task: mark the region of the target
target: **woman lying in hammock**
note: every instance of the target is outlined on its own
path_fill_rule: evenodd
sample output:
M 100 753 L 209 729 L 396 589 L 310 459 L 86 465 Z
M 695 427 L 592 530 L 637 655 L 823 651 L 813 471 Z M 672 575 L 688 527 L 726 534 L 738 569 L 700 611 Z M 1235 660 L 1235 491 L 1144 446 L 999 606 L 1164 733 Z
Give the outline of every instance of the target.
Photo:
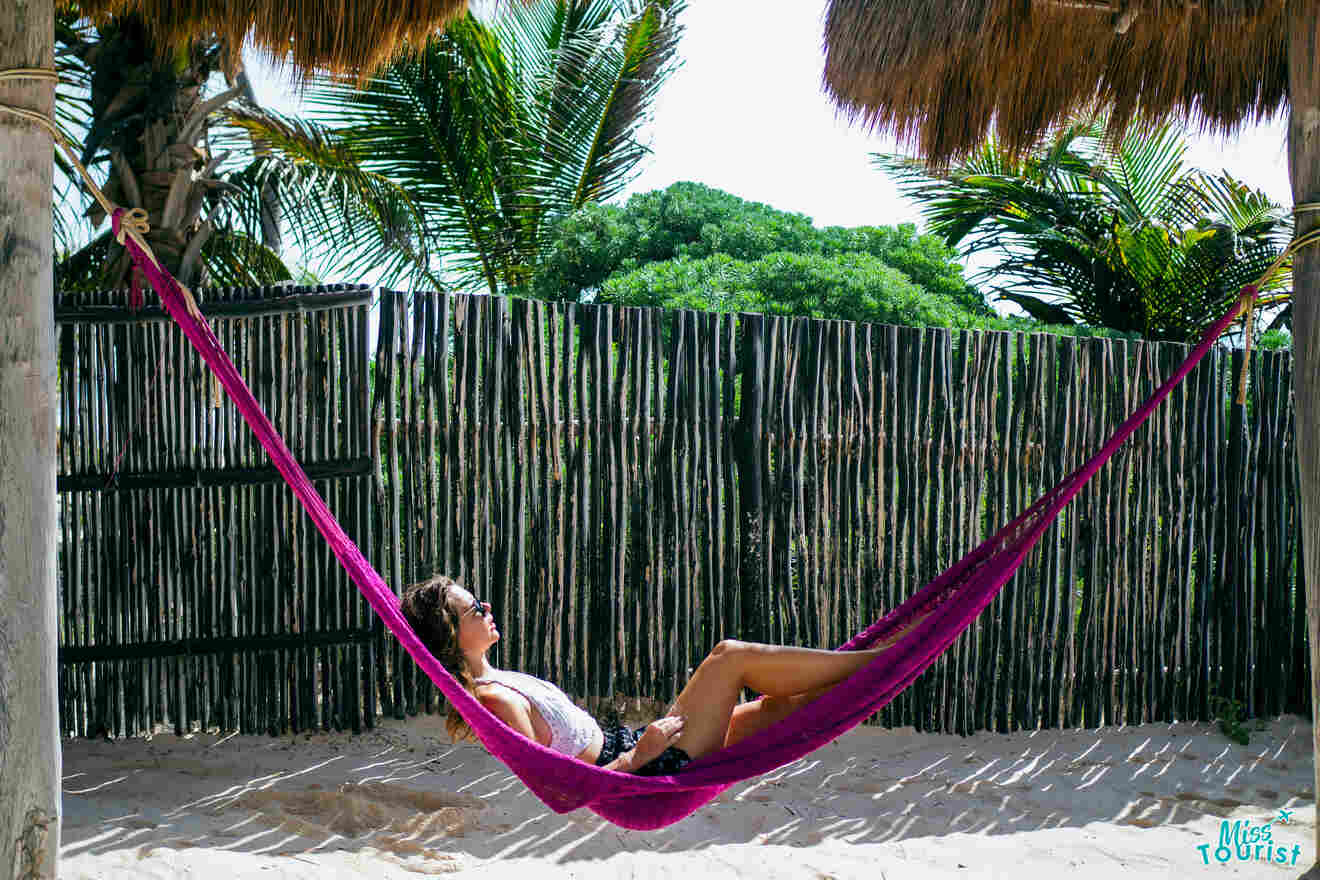
M 496 669 L 487 660 L 488 649 L 501 638 L 491 615 L 491 607 L 444 575 L 407 587 L 401 599 L 401 611 L 426 648 L 487 708 L 516 731 L 543 745 L 607 769 L 644 775 L 675 774 L 690 761 L 734 743 L 777 722 L 866 665 L 896 640 L 870 650 L 841 652 L 724 640 L 704 659 L 664 717 L 634 731 L 616 724 L 604 728 L 553 684 L 523 673 Z M 445 726 L 455 740 L 471 737 L 470 727 L 451 707 Z M 744 686 L 762 693 L 761 700 L 738 704 Z

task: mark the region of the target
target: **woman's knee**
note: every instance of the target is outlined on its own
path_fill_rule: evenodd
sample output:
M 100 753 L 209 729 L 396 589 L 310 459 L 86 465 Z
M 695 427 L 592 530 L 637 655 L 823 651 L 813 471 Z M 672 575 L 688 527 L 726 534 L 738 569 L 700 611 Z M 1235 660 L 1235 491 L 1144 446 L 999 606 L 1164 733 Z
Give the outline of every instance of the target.
M 733 639 L 725 639 L 717 643 L 701 664 L 713 673 L 718 669 L 725 675 L 743 676 L 749 662 L 753 660 L 758 653 L 766 650 L 767 646 L 757 643 Z
M 725 659 L 749 652 L 755 646 L 751 643 L 733 639 L 724 639 L 716 644 L 708 656 L 708 659 Z
M 712 673 L 717 669 L 735 670 L 746 655 L 749 643 L 733 639 L 725 639 L 717 643 L 707 656 L 703 660 L 700 667 Z

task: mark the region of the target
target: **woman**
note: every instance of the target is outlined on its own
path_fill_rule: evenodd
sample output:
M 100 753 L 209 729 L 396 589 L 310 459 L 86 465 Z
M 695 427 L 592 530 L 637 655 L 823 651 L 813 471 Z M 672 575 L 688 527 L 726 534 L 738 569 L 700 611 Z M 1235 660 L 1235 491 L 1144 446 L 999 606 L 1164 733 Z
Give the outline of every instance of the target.
M 779 721 L 870 662 L 894 640 L 871 650 L 842 652 L 724 640 L 702 662 L 664 717 L 634 731 L 615 724 L 605 729 L 554 685 L 526 674 L 496 669 L 487 661 L 487 650 L 501 638 L 488 605 L 449 578 L 441 575 L 408 587 L 401 598 L 401 611 L 419 638 L 452 675 L 496 716 L 530 740 L 607 769 L 643 775 L 673 774 L 692 760 L 732 744 Z M 471 729 L 451 707 L 445 727 L 454 739 L 471 737 Z M 760 700 L 739 704 L 742 688 L 749 687 L 765 695 Z

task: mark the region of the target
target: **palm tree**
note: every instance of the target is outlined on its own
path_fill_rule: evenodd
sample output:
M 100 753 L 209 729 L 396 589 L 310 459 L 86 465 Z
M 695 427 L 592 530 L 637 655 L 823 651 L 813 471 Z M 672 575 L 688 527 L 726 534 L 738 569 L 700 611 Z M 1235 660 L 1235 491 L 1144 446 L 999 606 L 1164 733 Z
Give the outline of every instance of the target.
M 556 219 L 590 202 L 607 200 L 624 189 L 648 150 L 637 137 L 659 90 L 673 70 L 684 0 L 540 0 L 508 6 L 493 24 L 468 14 L 428 41 L 419 51 L 363 81 L 323 78 L 313 80 L 304 99 L 316 123 L 238 108 L 227 115 L 237 128 L 269 145 L 270 151 L 234 177 L 247 189 L 277 180 L 281 207 L 299 244 L 323 274 L 379 272 L 379 284 L 484 289 L 493 294 L 516 290 L 526 283 Z
M 49 197 L 53 183 L 50 133 L 25 114 L 52 115 L 55 89 L 49 79 L 30 72 L 54 67 L 55 0 L 0 4 L 0 105 L 20 113 L 0 111 L 0 152 L 6 170 L 0 177 L 0 393 L 0 596 L 0 782 L 0 864 L 24 877 L 55 877 L 60 840 L 59 778 L 60 754 L 57 720 L 56 501 L 55 461 L 56 413 L 52 246 L 55 229 Z M 408 40 L 431 32 L 459 14 L 464 0 L 382 0 L 370 3 L 290 5 L 272 0 L 178 2 L 174 0 L 86 0 L 94 14 L 139 11 L 161 36 L 161 45 L 186 47 L 198 34 L 220 32 L 235 46 L 247 39 L 283 60 L 290 53 L 296 69 L 372 69 Z
M 112 201 L 146 210 L 150 229 L 146 240 L 171 273 L 188 285 L 261 285 L 291 277 L 279 257 L 278 222 L 242 226 L 248 213 L 234 209 L 233 200 L 253 198 L 266 205 L 266 220 L 273 216 L 270 191 L 245 192 L 226 179 L 225 154 L 211 149 L 211 136 L 218 112 L 236 101 L 252 101 L 239 54 L 214 35 L 200 36 L 175 52 L 161 53 L 139 15 L 130 14 L 107 18 L 94 27 L 71 5 L 57 15 L 56 42 L 62 89 L 57 100 L 57 115 L 71 139 L 82 144 L 81 162 L 90 168 L 107 167 L 103 190 Z M 107 230 L 86 240 L 69 208 L 82 202 L 66 195 L 56 203 L 56 286 L 64 290 L 122 287 L 129 271 L 129 259 Z M 103 226 L 105 218 L 98 204 L 89 200 L 86 216 L 93 231 Z M 224 73 L 226 88 L 209 95 L 206 88 L 214 73 Z M 76 179 L 59 151 L 55 152 L 66 179 Z
M 930 230 L 967 253 L 995 253 L 997 261 L 981 273 L 990 289 L 1045 323 L 1102 326 L 1164 340 L 1189 341 L 1230 306 L 1242 285 L 1254 281 L 1286 246 L 1292 231 L 1289 212 L 1226 174 L 1213 176 L 1185 167 L 1186 146 L 1181 129 L 1171 125 L 1130 132 L 1118 143 L 1107 138 L 1103 119 L 1071 123 L 1035 151 L 1019 158 L 991 139 L 962 163 L 936 174 L 913 160 L 886 154 L 873 155 L 874 163 L 899 181 L 901 192 L 920 203 Z M 1290 283 L 1285 271 L 1268 288 L 1275 292 Z M 1287 297 L 1270 298 L 1277 305 Z

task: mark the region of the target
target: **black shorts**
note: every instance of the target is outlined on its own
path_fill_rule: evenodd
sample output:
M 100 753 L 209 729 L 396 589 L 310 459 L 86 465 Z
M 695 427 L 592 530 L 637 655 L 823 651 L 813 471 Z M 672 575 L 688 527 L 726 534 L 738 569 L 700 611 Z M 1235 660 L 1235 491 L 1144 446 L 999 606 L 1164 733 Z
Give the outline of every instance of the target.
M 601 724 L 604 735 L 604 744 L 596 762 L 596 766 L 605 766 L 635 746 L 646 728 L 629 729 L 617 723 L 611 724 Z M 638 775 L 649 776 L 675 774 L 693 760 L 684 750 L 671 746 L 657 757 L 634 772 Z

